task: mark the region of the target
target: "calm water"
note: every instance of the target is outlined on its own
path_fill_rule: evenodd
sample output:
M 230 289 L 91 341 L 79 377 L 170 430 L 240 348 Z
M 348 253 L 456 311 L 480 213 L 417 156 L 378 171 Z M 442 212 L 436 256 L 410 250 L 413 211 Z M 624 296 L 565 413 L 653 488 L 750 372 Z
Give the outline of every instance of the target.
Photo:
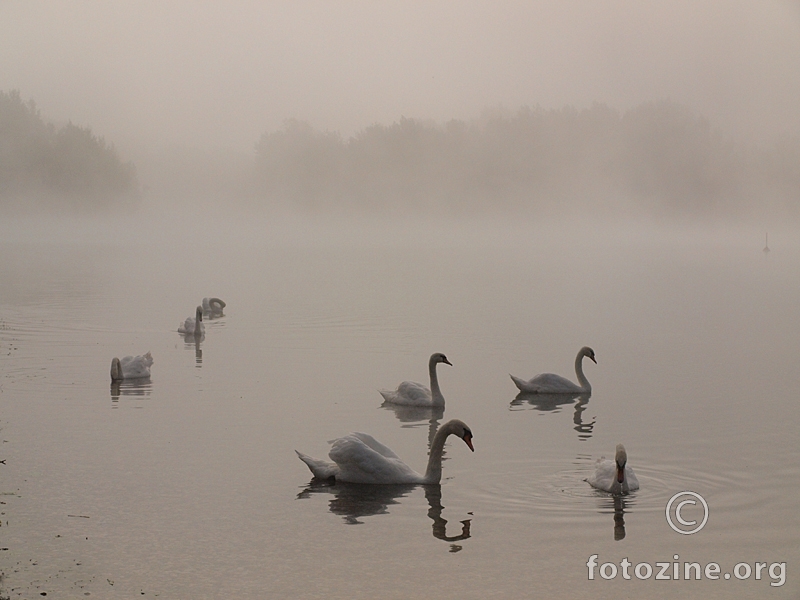
M 592 237 L 551 224 L 486 227 L 466 224 L 429 231 L 401 227 L 346 230 L 290 223 L 176 231 L 166 225 L 129 227 L 122 233 L 87 223 L 73 242 L 56 228 L 5 227 L 0 256 L 0 481 L 2 594 L 15 598 L 53 597 L 270 598 L 796 598 L 800 590 L 797 482 L 800 473 L 798 343 L 800 336 L 800 246 L 772 233 L 770 255 L 761 252 L 762 234 L 597 230 Z M 438 423 L 451 418 L 462 418 L 474 431 L 475 454 L 453 437 L 447 447 L 441 487 L 368 487 L 315 484 L 293 449 L 324 458 L 329 440 L 355 430 L 372 433 L 418 470 L 424 470 L 428 440 Z M 508 373 L 528 378 L 545 370 L 574 378 L 573 357 L 583 344 L 594 347 L 599 363 L 584 365 L 594 389 L 589 399 L 518 398 Z M 433 351 L 445 352 L 454 366 L 439 365 L 440 384 L 447 401 L 444 415 L 383 409 L 378 391 L 408 378 L 427 383 L 427 358 Z M 584 481 L 599 456 L 610 456 L 622 441 L 643 487 L 622 499 L 594 491 Z M 707 525 L 695 535 L 678 535 L 666 523 L 665 507 L 671 496 L 686 489 L 701 494 L 711 508 Z M 637 580 L 634 565 L 661 562 L 691 562 L 720 564 L 720 580 Z M 155 359 L 150 382 L 109 386 L 111 357 L 150 351 Z M 219 296 L 228 303 L 224 317 L 208 322 L 203 341 L 185 340 L 176 330 L 204 296 Z M 748 563 L 749 577 L 724 579 L 737 563 Z M 609 581 L 598 574 L 602 563 L 615 563 L 619 574 Z M 695 505 L 682 512 L 684 519 L 703 518 Z M 586 563 L 596 553 L 598 565 L 591 581 Z M 632 563 L 627 581 L 619 564 L 626 558 Z M 767 563 L 755 580 L 755 563 Z

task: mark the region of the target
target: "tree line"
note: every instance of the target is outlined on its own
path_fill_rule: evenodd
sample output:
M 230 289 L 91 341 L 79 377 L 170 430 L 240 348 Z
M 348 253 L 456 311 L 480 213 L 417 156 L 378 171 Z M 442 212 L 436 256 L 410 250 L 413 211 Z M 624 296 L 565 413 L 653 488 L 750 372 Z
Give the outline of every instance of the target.
M 73 210 L 98 209 L 121 203 L 134 203 L 139 197 L 136 170 L 132 163 L 122 163 L 113 145 L 107 144 L 103 138 L 94 135 L 89 127 L 82 127 L 69 123 L 60 127 L 44 121 L 33 100 L 23 101 L 18 90 L 0 93 L 0 206 L 24 209 L 61 206 Z
M 588 109 L 523 107 L 515 111 L 491 109 L 471 121 L 452 120 L 443 124 L 405 117 L 389 125 L 373 124 L 346 138 L 337 132 L 319 131 L 301 120 L 287 120 L 278 131 L 262 133 L 250 157 L 210 155 L 201 159 L 191 154 L 150 176 L 154 196 L 201 198 L 209 194 L 232 203 L 247 199 L 264 207 L 387 214 L 436 211 L 445 213 L 502 212 L 531 213 L 592 211 L 637 213 L 641 215 L 734 216 L 761 213 L 800 217 L 800 137 L 788 137 L 764 147 L 734 142 L 682 104 L 663 102 L 647 102 L 622 113 L 598 102 Z M 114 147 L 89 129 L 69 123 L 60 127 L 44 121 L 33 100 L 23 101 L 18 91 L 0 92 L 0 207 L 58 206 L 71 210 L 93 210 L 122 205 L 134 206 L 140 197 L 136 171 L 132 162 L 123 162 Z
M 444 210 L 485 209 L 553 210 L 587 206 L 631 209 L 650 214 L 736 214 L 766 203 L 800 213 L 800 138 L 786 138 L 768 148 L 744 147 L 726 138 L 704 118 L 673 102 L 648 102 L 622 113 L 598 103 L 582 111 L 568 106 L 558 110 L 524 107 L 515 112 L 490 110 L 474 121 L 452 121 L 442 124 L 404 118 L 388 126 L 373 124 L 345 140 L 339 133 L 317 131 L 305 122 L 288 119 L 280 130 L 263 134 L 256 145 L 255 190 L 262 200 L 312 208 L 359 208 L 380 211 L 439 208 Z

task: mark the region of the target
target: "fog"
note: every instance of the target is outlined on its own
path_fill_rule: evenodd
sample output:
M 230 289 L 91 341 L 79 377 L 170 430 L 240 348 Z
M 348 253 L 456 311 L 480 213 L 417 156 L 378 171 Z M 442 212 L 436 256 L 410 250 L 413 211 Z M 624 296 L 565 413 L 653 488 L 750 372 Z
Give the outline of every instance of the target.
M 144 200 L 227 198 L 249 196 L 294 208 L 300 195 L 304 208 L 362 202 L 358 196 L 383 195 L 390 188 L 400 203 L 408 200 L 395 184 L 398 178 L 423 182 L 408 195 L 448 206 L 468 188 L 474 193 L 499 194 L 501 209 L 523 206 L 535 186 L 535 201 L 563 208 L 564 199 L 597 194 L 621 199 L 623 213 L 643 194 L 647 203 L 666 194 L 657 187 L 675 180 L 671 170 L 621 185 L 596 180 L 604 165 L 576 156 L 592 140 L 598 158 L 610 140 L 580 128 L 581 144 L 568 146 L 569 129 L 549 127 L 560 144 L 547 166 L 550 181 L 519 178 L 531 163 L 496 169 L 482 182 L 465 181 L 463 174 L 486 170 L 482 154 L 492 155 L 489 122 L 518 125 L 521 111 L 550 118 L 559 114 L 596 119 L 600 111 L 613 115 L 603 126 L 619 138 L 616 127 L 647 106 L 670 106 L 686 113 L 697 147 L 682 155 L 686 139 L 676 136 L 669 151 L 682 156 L 684 180 L 665 195 L 684 195 L 692 205 L 700 195 L 705 215 L 729 201 L 738 206 L 755 195 L 768 198 L 769 211 L 797 197 L 800 78 L 800 3 L 775 1 L 638 3 L 634 2 L 485 3 L 406 2 L 402 3 L 338 2 L 334 4 L 237 2 L 231 5 L 181 2 L 79 3 L 0 3 L 0 92 L 18 91 L 23 101 L 33 100 L 43 119 L 58 128 L 70 124 L 87 129 L 114 149 L 121 165 L 134 165 Z M 338 156 L 381 126 L 388 133 L 402 124 L 452 134 L 452 123 L 471 132 L 472 156 L 444 155 L 455 165 L 446 174 L 377 172 L 351 158 L 327 181 L 307 155 L 294 156 L 317 178 L 310 187 L 264 185 L 264 175 L 287 165 L 282 158 L 271 165 L 257 162 L 256 147 L 290 129 L 297 122 L 316 138 L 338 143 L 331 153 Z M 651 166 L 631 163 L 605 177 L 617 181 L 631 170 L 648 172 Z M 509 154 L 522 148 L 496 136 L 493 141 Z M 522 147 L 534 162 L 551 151 L 550 146 L 537 155 Z M 653 130 L 641 129 L 646 151 Z M 643 151 L 631 144 L 619 146 L 628 154 Z M 440 183 L 448 177 L 462 180 L 460 186 Z M 419 145 L 409 150 L 423 160 Z M 464 142 L 451 134 L 445 143 Z M 353 172 L 369 175 L 353 181 Z M 665 210 L 677 210 L 672 198 Z
M 800 2 L 761 0 L 450 2 L 250 2 L 0 0 L 0 517 L 0 597 L 178 598 L 528 598 L 580 599 L 765 597 L 799 598 L 798 561 L 797 488 L 800 466 L 797 343 L 800 333 Z M 416 469 L 426 464 L 432 433 L 454 417 L 475 428 L 475 452 L 450 442 L 441 486 L 319 486 L 294 451 L 324 457 L 328 441 L 353 430 L 373 434 Z M 443 351 L 453 363 L 440 372 L 448 409 L 383 404 L 381 390 L 424 379 L 430 353 Z M 511 378 L 551 372 L 573 380 L 574 353 L 586 344 L 598 352 L 581 395 L 521 394 Z M 610 497 L 588 485 L 597 458 L 610 455 L 623 442 L 642 485 L 634 494 Z M 707 531 L 687 537 L 674 532 L 668 507 L 682 489 L 702 495 L 712 508 Z M 638 568 L 678 559 L 728 570 L 671 586 L 643 581 Z M 111 358 L 153 353 L 152 378 L 109 381 Z M 178 327 L 210 296 L 226 301 L 225 312 L 204 317 L 205 334 L 183 336 Z M 605 581 L 604 567 L 636 562 L 635 581 Z M 593 581 L 584 567 L 593 555 L 603 565 Z

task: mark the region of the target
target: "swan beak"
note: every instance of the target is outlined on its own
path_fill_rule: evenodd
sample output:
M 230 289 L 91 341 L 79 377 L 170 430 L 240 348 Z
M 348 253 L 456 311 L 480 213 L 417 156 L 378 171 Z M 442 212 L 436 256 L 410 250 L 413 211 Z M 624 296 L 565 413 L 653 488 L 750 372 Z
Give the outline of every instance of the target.
M 466 444 L 470 449 L 473 453 L 474 452 L 474 448 L 472 442 L 472 435 L 468 433 L 465 435 L 463 439 Z
M 445 364 L 449 364 L 447 365 L 453 366 L 451 362 L 445 358 L 443 361 Z
M 589 356 L 590 359 L 596 364 L 597 364 L 597 362 L 594 356 Z
M 624 481 L 624 465 L 620 466 L 618 462 L 617 464 L 617 479 L 618 483 L 622 484 Z

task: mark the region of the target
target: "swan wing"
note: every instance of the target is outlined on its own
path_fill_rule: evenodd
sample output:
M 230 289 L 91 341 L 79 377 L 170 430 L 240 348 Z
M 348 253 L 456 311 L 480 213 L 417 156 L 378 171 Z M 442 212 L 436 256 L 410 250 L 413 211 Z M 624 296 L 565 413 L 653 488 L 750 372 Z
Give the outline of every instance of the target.
M 124 379 L 150 377 L 150 367 L 154 363 L 151 355 L 149 351 L 146 355 L 126 356 L 120 359 L 120 363 Z
M 521 378 L 511 375 L 510 376 L 513 381 L 520 391 L 530 393 L 548 393 L 552 394 L 569 393 L 578 394 L 584 391 L 581 387 L 565 378 L 555 374 L 546 373 L 538 375 L 527 381 Z
M 595 470 L 591 476 L 586 480 L 591 486 L 604 491 L 611 492 L 616 483 L 616 465 L 614 461 L 600 457 L 596 463 Z
M 380 484 L 419 483 L 423 478 L 404 463 L 389 449 L 366 434 L 354 433 L 333 441 L 329 456 L 337 465 L 339 469 L 337 480 L 355 483 Z
M 178 331 L 179 333 L 188 334 L 194 334 L 196 330 L 200 333 L 204 333 L 204 325 L 202 321 L 197 323 L 195 318 L 190 317 L 185 320 L 183 324 L 179 326 Z
M 408 381 L 403 381 L 395 391 L 383 390 L 379 390 L 381 394 L 387 402 L 397 404 L 423 406 L 431 406 L 433 403 L 430 389 L 419 383 Z
M 632 468 L 628 465 L 625 466 L 624 475 L 624 480 L 621 486 L 617 480 L 617 473 L 615 460 L 602 458 L 597 461 L 594 473 L 586 480 L 593 487 L 607 492 L 616 493 L 638 490 L 640 486 L 637 478 Z
M 625 481 L 627 484 L 627 489 L 631 491 L 638 490 L 640 486 L 637 478 L 632 468 L 626 465 L 625 470 Z
M 532 389 L 536 389 L 536 391 L 546 393 L 580 393 L 584 389 L 571 381 L 557 374 L 545 373 L 536 376 L 526 383 Z
M 387 458 L 399 459 L 399 457 L 389 448 L 375 439 L 371 435 L 359 432 L 354 432 L 349 434 L 359 439 L 370 448 Z

